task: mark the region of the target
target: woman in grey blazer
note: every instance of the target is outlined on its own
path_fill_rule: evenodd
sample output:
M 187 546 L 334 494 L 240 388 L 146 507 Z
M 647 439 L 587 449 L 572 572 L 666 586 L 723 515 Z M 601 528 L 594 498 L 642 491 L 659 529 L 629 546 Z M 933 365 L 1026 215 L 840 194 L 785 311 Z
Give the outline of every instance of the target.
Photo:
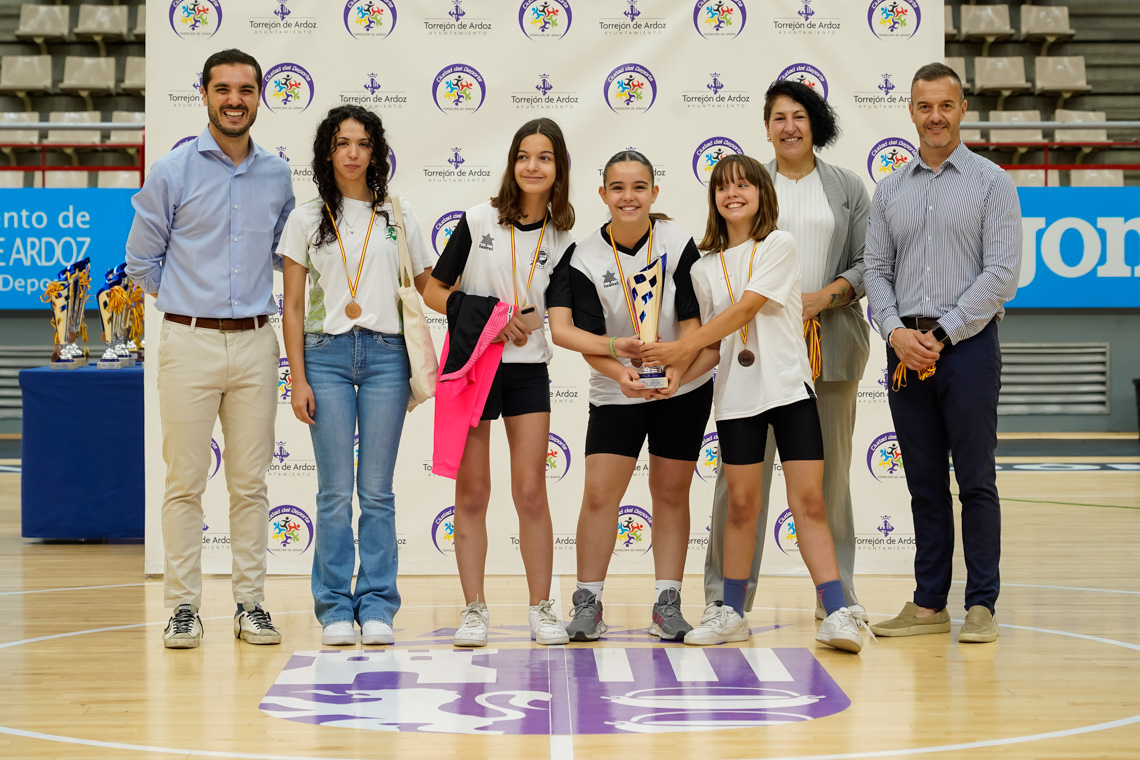
M 768 140 L 772 143 L 777 157 L 765 166 L 776 184 L 780 205 L 779 228 L 794 233 L 803 277 L 803 318 L 820 320 L 821 372 L 815 383 L 824 442 L 824 497 L 847 606 L 865 621 L 867 613 L 859 603 L 853 585 L 855 541 L 849 478 L 858 386 L 869 356 L 869 328 L 860 311 L 859 300 L 863 296 L 864 241 L 871 200 L 862 181 L 853 172 L 822 162 L 814 152 L 834 142 L 839 133 L 833 109 L 809 87 L 789 80 L 772 83 L 765 96 L 764 117 Z M 717 475 L 705 571 L 706 604 L 722 600 L 722 554 L 728 491 L 722 472 Z M 769 430 L 764 467 L 762 504 L 745 608 L 751 611 L 764 545 L 775 444 Z M 817 599 L 816 618 L 824 618 Z

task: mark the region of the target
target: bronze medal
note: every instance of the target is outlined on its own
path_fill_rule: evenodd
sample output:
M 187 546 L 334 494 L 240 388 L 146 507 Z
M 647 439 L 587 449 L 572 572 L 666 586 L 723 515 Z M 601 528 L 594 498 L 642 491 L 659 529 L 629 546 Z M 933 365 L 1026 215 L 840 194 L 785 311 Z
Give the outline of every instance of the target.
M 362 308 L 356 303 L 352 301 L 345 307 L 344 312 L 348 318 L 354 320 L 359 318 L 362 313 Z
M 326 202 L 325 207 L 332 222 L 345 268 L 351 300 L 344 310 L 345 315 L 351 320 L 356 320 L 362 315 L 362 309 L 355 301 L 355 295 L 359 283 L 370 236 L 376 216 L 375 211 L 372 213 L 358 264 L 355 280 L 349 277 L 347 259 L 344 247 L 334 215 Z
M 742 349 L 738 355 L 738 361 L 741 366 L 745 367 L 749 367 L 753 365 L 755 361 L 755 355 L 750 349 Z
M 512 340 L 515 346 L 520 348 L 526 345 L 528 341 L 528 336 L 524 333 L 519 340 Z
M 632 366 L 636 368 L 641 368 L 643 365 L 643 360 L 640 358 L 632 358 L 631 361 Z

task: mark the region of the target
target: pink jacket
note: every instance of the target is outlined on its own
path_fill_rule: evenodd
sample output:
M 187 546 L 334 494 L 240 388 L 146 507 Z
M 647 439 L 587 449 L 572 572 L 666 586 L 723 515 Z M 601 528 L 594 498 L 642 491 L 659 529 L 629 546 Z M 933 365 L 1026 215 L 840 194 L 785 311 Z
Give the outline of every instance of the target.
M 440 371 L 435 399 L 433 474 L 455 479 L 461 462 L 469 430 L 479 424 L 491 385 L 500 364 L 505 344 L 492 342 L 511 319 L 513 309 L 506 302 L 498 302 L 481 332 L 478 341 L 464 365 L 458 370 L 444 374 L 450 347 L 450 333 L 445 339 L 440 359 Z

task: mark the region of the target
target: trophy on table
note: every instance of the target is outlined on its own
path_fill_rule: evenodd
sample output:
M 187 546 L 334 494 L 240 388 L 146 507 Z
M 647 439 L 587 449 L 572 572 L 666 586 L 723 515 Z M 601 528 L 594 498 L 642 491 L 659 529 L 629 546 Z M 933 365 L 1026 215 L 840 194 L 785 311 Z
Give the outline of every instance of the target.
M 90 286 L 90 259 L 84 259 L 60 271 L 56 280 L 49 284 L 40 299 L 51 306 L 53 314 L 52 324 L 55 331 L 53 351 L 50 364 L 52 368 L 67 369 L 85 366 L 87 362 L 86 342 L 87 338 L 84 320 L 84 310 Z M 83 346 L 77 344 L 82 340 Z
M 641 270 L 629 276 L 627 284 L 633 300 L 638 338 L 647 344 L 656 342 L 658 337 L 660 309 L 666 274 L 666 255 L 663 254 Z M 635 361 L 641 380 L 647 388 L 656 389 L 665 388 L 669 385 L 665 366 L 643 366 L 639 361 Z
M 120 345 L 120 353 L 124 353 L 131 358 L 132 365 L 137 363 L 142 365 L 145 345 L 144 333 L 145 294 L 141 286 L 125 276 L 125 263 L 119 267 L 123 272 L 123 281 L 127 296 L 127 310 L 125 315 L 126 333 L 126 343 Z
M 133 366 L 135 360 L 125 345 L 128 320 L 129 299 L 127 291 L 123 284 L 124 276 L 113 268 L 106 273 L 106 285 L 96 294 L 102 326 L 102 339 L 108 345 L 97 365 L 98 369 L 116 369 Z

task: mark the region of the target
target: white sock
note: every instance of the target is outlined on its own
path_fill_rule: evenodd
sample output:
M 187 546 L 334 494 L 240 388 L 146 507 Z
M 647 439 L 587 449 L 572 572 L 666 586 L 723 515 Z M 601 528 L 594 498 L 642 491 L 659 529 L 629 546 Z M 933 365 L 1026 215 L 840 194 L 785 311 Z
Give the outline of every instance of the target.
M 577 588 L 587 590 L 594 594 L 596 601 L 601 602 L 604 581 L 596 582 L 586 582 L 576 581 Z
M 657 580 L 655 583 L 655 588 L 654 601 L 656 602 L 664 591 L 668 589 L 673 589 L 679 594 L 681 588 L 682 582 L 678 580 Z

